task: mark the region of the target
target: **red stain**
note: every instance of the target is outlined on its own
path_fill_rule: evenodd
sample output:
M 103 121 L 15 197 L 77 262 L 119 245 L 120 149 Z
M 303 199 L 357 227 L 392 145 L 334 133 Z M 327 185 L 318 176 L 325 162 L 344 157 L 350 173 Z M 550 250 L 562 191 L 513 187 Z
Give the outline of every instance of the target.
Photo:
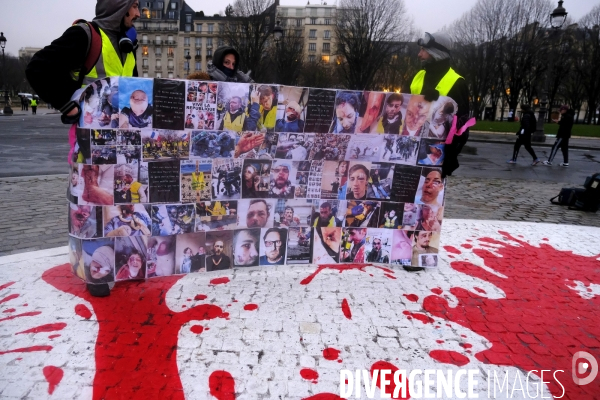
M 403 314 L 408 316 L 409 319 L 414 318 L 420 321 L 424 324 L 431 323 L 435 322 L 434 319 L 424 314 L 411 312 L 406 310 L 402 312 L 404 313 Z
M 193 300 L 191 298 L 187 298 L 187 299 L 185 300 L 189 302 Z
M 20 296 L 19 294 L 12 294 L 10 295 L 5 297 L 1 299 L 0 300 L 0 304 L 3 303 L 7 302 L 11 300 Z
M 319 376 L 318 372 L 312 369 L 306 368 L 304 368 L 300 370 L 300 374 L 303 379 L 311 381 L 313 383 L 317 383 L 317 380 Z
M 469 358 L 455 351 L 445 350 L 432 350 L 429 354 L 431 358 L 439 362 L 447 364 L 452 364 L 458 366 L 464 366 L 470 362 Z
M 39 311 L 35 311 L 31 312 L 27 312 L 15 315 L 14 315 L 0 319 L 0 322 L 8 320 L 11 320 L 16 318 L 29 316 L 33 316 L 41 314 L 41 312 Z
M 236 303 L 237 302 L 239 301 L 237 300 L 232 300 L 232 302 Z
M 464 348 L 467 349 L 473 348 L 472 347 L 472 345 L 468 343 L 460 343 L 459 345 Z
M 251 311 L 259 309 L 257 304 L 249 303 L 251 304 L 247 304 L 244 306 L 244 310 Z
M 49 384 L 48 393 L 52 395 L 56 387 L 62 379 L 64 375 L 63 369 L 53 366 L 47 366 L 43 368 L 43 374 L 46 380 Z
M 301 399 L 303 400 L 346 400 L 335 394 L 331 393 L 320 393 L 306 398 Z
M 43 325 L 23 331 L 15 333 L 15 335 L 18 334 L 34 333 L 47 332 L 58 331 L 63 329 L 68 325 L 65 323 L 54 323 L 52 324 L 47 324 Z
M 542 240 L 546 241 L 550 241 L 549 240 L 548 238 L 542 238 Z
M 417 295 L 413 294 L 403 294 L 404 297 L 408 300 L 412 302 L 417 302 L 419 298 Z
M 53 339 L 57 337 L 59 337 L 62 335 L 58 334 L 54 334 L 52 335 L 51 335 L 47 338 L 52 339 Z
M 441 344 L 445 342 L 444 340 L 436 340 L 436 343 Z
M 203 294 L 199 294 L 195 296 L 194 299 L 195 300 L 200 301 L 198 300 L 203 300 L 207 299 L 207 296 Z
M 75 313 L 79 316 L 85 319 L 90 319 L 92 315 L 92 313 L 88 307 L 83 304 L 79 304 L 75 306 Z
M 23 304 L 23 308 L 24 307 L 28 306 L 28 303 L 24 303 L 26 304 Z
M 441 288 L 435 288 L 431 289 L 431 292 L 435 294 L 440 295 L 444 292 L 443 291 Z
M 165 297 L 169 290 L 183 275 L 178 275 L 163 277 L 159 280 L 151 280 L 119 282 L 112 290 L 109 297 L 100 298 L 91 296 L 87 290 L 85 284 L 73 275 L 69 263 L 46 270 L 43 275 L 43 280 L 60 290 L 77 296 L 89 302 L 98 321 L 98 333 L 95 350 L 96 371 L 93 383 L 93 398 L 133 398 L 155 398 L 184 399 L 177 363 L 177 340 L 181 327 L 191 321 L 208 320 L 223 316 L 222 308 L 212 305 L 199 305 L 180 312 L 173 311 L 166 304 Z
M 448 258 L 454 259 L 455 257 L 452 255 L 447 255 Z
M 393 280 L 397 279 L 396 277 L 390 274 L 386 274 L 388 273 L 384 274 L 387 278 L 391 279 L 395 279 Z
M 484 289 L 477 287 L 473 287 L 474 290 L 480 293 L 486 294 L 486 291 Z
M 584 285 L 600 282 L 600 263 L 597 256 L 584 256 L 556 249 L 547 243 L 541 243 L 536 247 L 505 232 L 499 231 L 506 241 L 484 238 L 478 240 L 496 245 L 493 252 L 483 249 L 476 249 L 472 252 L 482 259 L 486 266 L 507 277 L 502 278 L 466 261 L 450 263 L 453 269 L 491 283 L 505 292 L 505 298 L 495 299 L 484 298 L 457 286 L 449 291 L 459 300 L 456 308 L 451 308 L 446 300 L 436 296 L 428 296 L 424 301 L 424 308 L 433 315 L 455 322 L 484 337 L 492 344 L 490 348 L 476 354 L 476 358 L 482 362 L 503 366 L 513 366 L 525 371 L 538 370 L 555 370 L 571 371 L 572 355 L 578 351 L 585 351 L 600 360 L 600 312 L 600 296 L 584 300 L 577 291 L 566 286 L 573 280 L 582 281 Z M 562 383 L 565 393 L 573 399 L 592 398 L 600 392 L 600 380 L 584 386 L 577 385 L 563 375 Z M 563 396 L 563 390 L 554 379 L 550 379 L 548 385 L 552 395 L 558 397 Z
M 182 305 L 182 308 L 187 308 L 187 306 L 186 305 Z
M 383 267 L 377 267 L 384 271 L 391 274 L 395 273 L 395 271 L 391 269 Z
M 461 251 L 458 249 L 452 246 L 443 246 L 445 250 L 449 253 L 456 254 L 461 254 Z
M 464 338 L 467 338 L 467 336 L 463 334 L 459 335 Z
M 204 331 L 204 327 L 200 325 L 194 325 L 190 327 L 190 330 L 191 332 L 196 334 L 200 334 Z
M 0 290 L 2 290 L 14 284 L 16 282 L 10 282 L 0 285 Z
M 221 278 L 217 278 L 210 280 L 210 284 L 215 285 L 221 284 L 225 284 L 230 282 L 230 279 L 227 277 L 219 277 Z
M 344 315 L 347 319 L 352 319 L 351 309 L 350 308 L 347 299 L 344 298 L 341 305 L 342 311 Z
M 470 244 L 466 243 L 464 244 L 463 244 L 460 246 L 466 249 L 470 249 L 474 247 Z
M 341 273 L 345 271 L 354 270 L 358 270 L 366 273 L 365 268 L 369 266 L 383 270 L 387 272 L 392 270 L 382 267 L 376 266 L 369 264 L 324 264 L 319 266 L 312 274 L 305 278 L 299 283 L 302 285 L 306 285 L 312 282 L 313 279 L 322 271 L 326 269 L 330 269 L 337 270 Z
M 46 345 L 42 345 L 40 346 L 34 346 L 23 348 L 19 348 L 11 350 L 4 351 L 0 351 L 0 355 L 4 354 L 13 353 L 23 353 L 40 351 L 44 351 L 49 352 L 54 347 Z
M 214 397 L 219 400 L 235 400 L 235 382 L 232 376 L 229 372 L 221 370 L 216 371 L 212 372 L 209 378 L 209 382 L 210 394 Z M 183 398 L 183 394 L 181 394 L 181 398 Z
M 16 309 L 12 308 L 9 309 L 5 310 L 4 309 L 3 313 L 11 313 L 16 311 Z
M 333 348 L 330 347 L 323 350 L 323 357 L 327 360 L 334 360 L 338 359 L 340 354 L 340 350 Z
M 377 361 L 371 366 L 370 373 L 372 379 L 375 370 L 380 370 L 377 377 L 376 386 L 381 389 L 381 374 L 380 376 L 382 370 L 390 370 L 391 374 L 386 374 L 386 380 L 389 380 L 390 382 L 384 389 L 385 393 L 393 396 L 393 393 L 396 387 L 394 381 L 393 376 L 395 372 L 399 369 L 394 365 L 388 362 L 384 361 Z M 396 399 L 410 399 L 410 393 L 408 389 L 408 377 L 406 377 L 406 383 L 407 387 L 406 392 L 407 397 L 402 397 L 402 389 L 399 390 L 398 395 L 399 397 L 390 397 Z M 398 379 L 401 381 L 403 379 Z

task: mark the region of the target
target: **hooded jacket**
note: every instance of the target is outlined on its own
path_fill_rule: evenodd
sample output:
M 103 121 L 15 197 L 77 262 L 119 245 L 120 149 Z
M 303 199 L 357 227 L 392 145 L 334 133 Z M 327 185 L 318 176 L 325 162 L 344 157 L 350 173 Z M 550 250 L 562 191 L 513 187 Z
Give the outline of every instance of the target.
M 69 102 L 72 94 L 78 89 L 78 82 L 72 78 L 71 71 L 80 69 L 86 59 L 89 39 L 84 27 L 80 25 L 75 25 L 68 28 L 63 35 L 35 54 L 26 68 L 26 75 L 29 82 L 40 98 L 49 103 L 56 109 L 60 109 Z M 126 54 L 120 52 L 118 44 L 119 40 L 125 33 L 125 28 L 122 23 L 123 19 L 135 0 L 98 0 L 96 7 L 96 16 L 93 20 L 104 32 L 108 36 L 116 51 L 120 56 L 123 64 Z M 138 76 L 136 67 L 133 72 L 133 76 Z
M 212 61 L 207 64 L 207 70 L 211 80 L 218 81 L 238 82 L 249 83 L 254 82 L 248 75 L 238 70 L 238 67 L 240 59 L 239 53 L 233 47 L 227 46 L 221 46 L 215 50 Z M 220 69 L 216 66 L 222 66 L 224 57 L 228 54 L 234 54 L 236 61 L 233 77 L 229 77 Z

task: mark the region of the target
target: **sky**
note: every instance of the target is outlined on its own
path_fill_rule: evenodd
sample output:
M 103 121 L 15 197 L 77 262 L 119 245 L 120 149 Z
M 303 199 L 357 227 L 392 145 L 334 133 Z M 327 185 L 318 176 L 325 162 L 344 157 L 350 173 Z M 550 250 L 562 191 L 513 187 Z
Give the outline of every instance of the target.
M 58 37 L 77 19 L 92 19 L 94 15 L 95 0 L 30 0 L 26 2 L 14 2 L 4 0 L 0 1 L 0 28 L 7 40 L 5 52 L 16 55 L 21 47 L 44 47 L 53 39 Z M 417 28 L 424 32 L 434 32 L 449 24 L 471 8 L 477 0 L 405 0 L 407 11 L 412 16 Z M 565 0 L 563 5 L 572 19 L 576 21 L 592 9 L 595 4 L 599 4 L 600 0 Z M 196 11 L 204 11 L 208 16 L 223 10 L 230 1 L 187 0 L 187 4 Z M 301 6 L 306 4 L 306 0 L 280 0 L 280 5 L 296 5 Z M 335 0 L 329 0 L 328 4 L 333 4 Z M 318 0 L 312 0 L 314 5 Z

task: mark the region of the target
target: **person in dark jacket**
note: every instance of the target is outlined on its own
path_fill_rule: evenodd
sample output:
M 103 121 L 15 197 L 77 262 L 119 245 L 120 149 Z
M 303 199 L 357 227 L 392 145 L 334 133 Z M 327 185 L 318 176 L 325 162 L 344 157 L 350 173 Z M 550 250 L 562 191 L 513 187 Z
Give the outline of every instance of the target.
M 249 77 L 250 72 L 244 73 L 238 69 L 239 67 L 240 58 L 239 54 L 235 48 L 228 46 L 221 46 L 214 51 L 212 61 L 208 62 L 207 67 L 207 72 L 201 71 L 195 72 L 189 75 L 187 79 L 208 80 L 227 82 L 233 82 L 250 83 L 255 82 Z
M 560 120 L 552 120 L 560 125 L 559 127 L 555 142 L 551 150 L 548 160 L 543 162 L 544 165 L 550 166 L 560 147 L 563 155 L 564 162 L 559 165 L 565 167 L 569 167 L 568 152 L 569 139 L 571 136 L 571 132 L 574 121 L 574 111 L 566 105 L 562 105 L 560 108 Z
M 520 123 L 520 128 L 517 134 L 517 139 L 515 143 L 512 158 L 506 162 L 512 164 L 516 164 L 516 162 L 520 148 L 522 144 L 532 157 L 533 159 L 531 166 L 536 165 L 541 162 L 537 157 L 531 145 L 532 134 L 536 131 L 537 122 L 534 114 L 529 105 L 524 104 L 520 106 L 523 113 Z

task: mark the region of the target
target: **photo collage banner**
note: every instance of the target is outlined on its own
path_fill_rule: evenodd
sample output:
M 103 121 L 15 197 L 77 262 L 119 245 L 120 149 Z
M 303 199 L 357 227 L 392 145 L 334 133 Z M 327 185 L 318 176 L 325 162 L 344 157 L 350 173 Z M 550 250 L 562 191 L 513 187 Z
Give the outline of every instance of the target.
M 74 273 L 91 284 L 243 267 L 294 264 L 370 263 L 436 268 L 443 215 L 445 182 L 441 176 L 445 140 L 458 105 L 451 98 L 443 97 L 429 103 L 420 95 L 223 82 L 115 77 L 99 80 L 87 87 L 81 98 L 82 115 L 77 129 L 67 196 L 69 201 L 70 258 Z

